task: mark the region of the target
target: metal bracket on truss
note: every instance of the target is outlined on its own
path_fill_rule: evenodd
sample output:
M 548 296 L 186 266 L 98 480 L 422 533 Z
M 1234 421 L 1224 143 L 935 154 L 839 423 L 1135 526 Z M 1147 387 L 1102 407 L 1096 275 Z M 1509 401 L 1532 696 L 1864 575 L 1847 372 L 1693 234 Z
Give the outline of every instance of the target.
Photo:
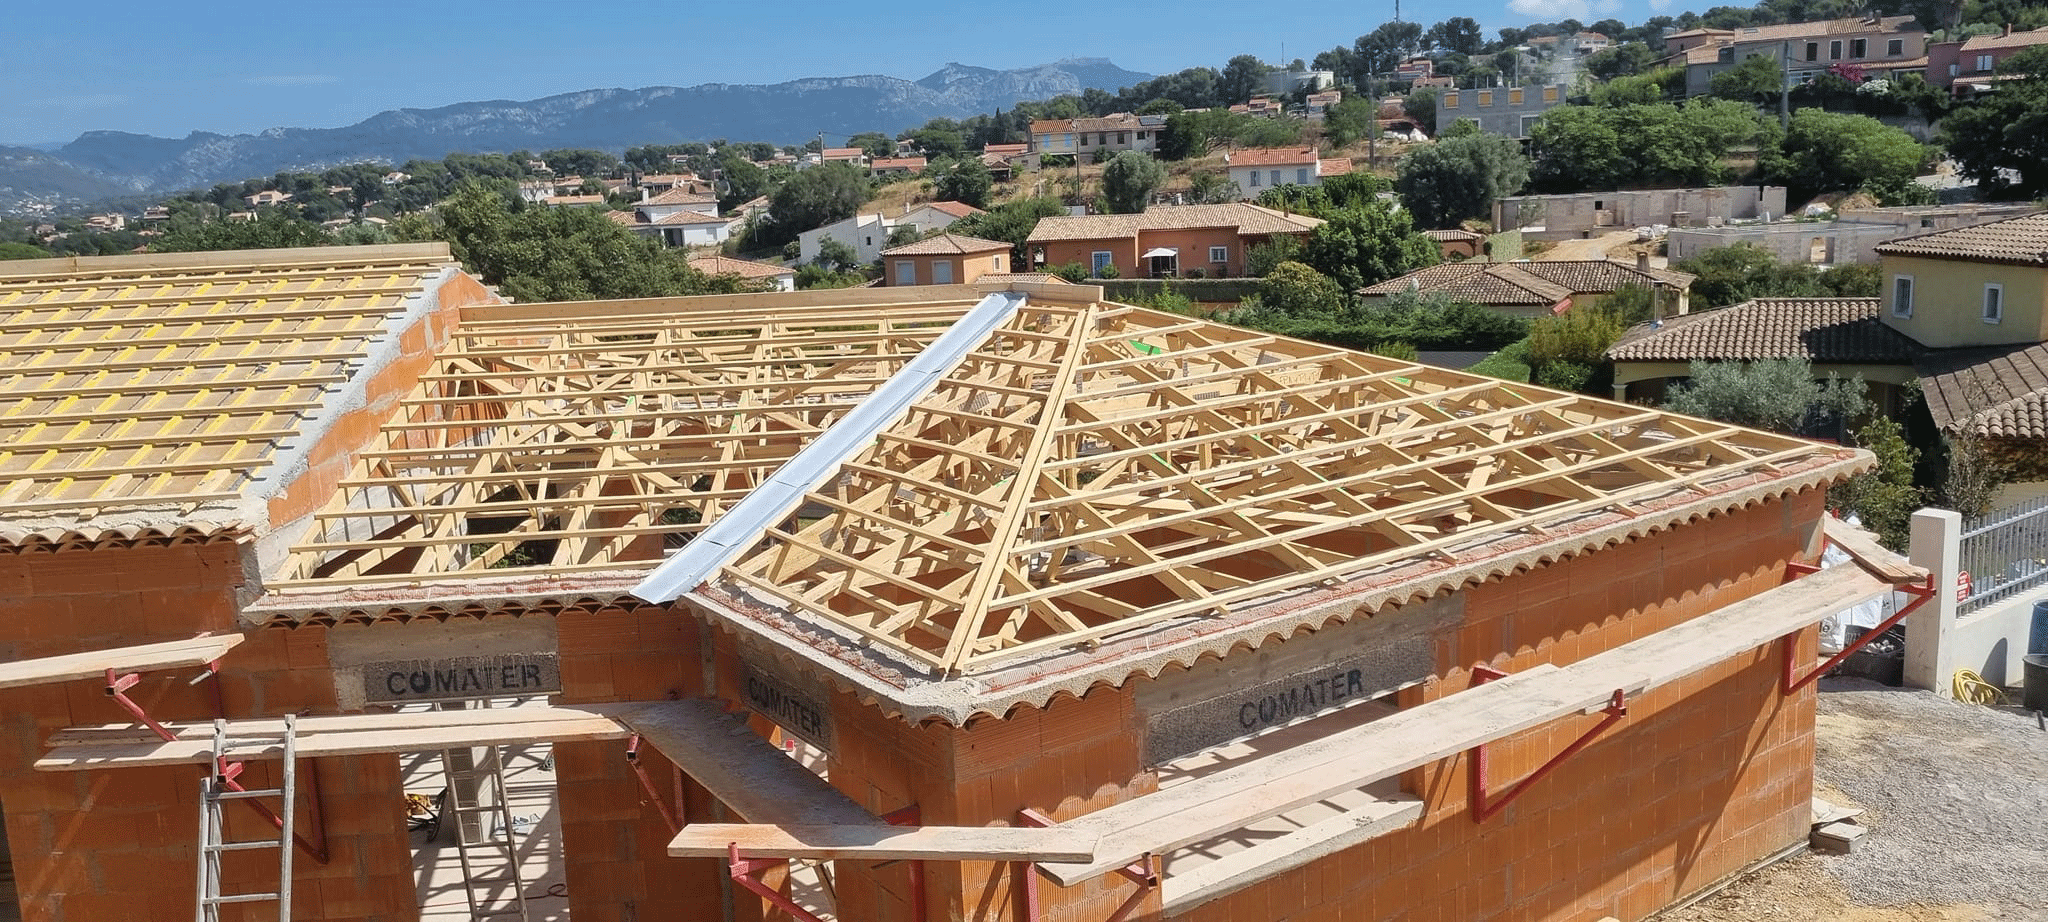
M 1160 856 L 1148 853 L 1136 861 L 1117 869 L 1116 873 L 1136 884 L 1138 889 L 1128 897 L 1109 918 L 1106 922 L 1125 922 L 1142 904 L 1146 896 L 1160 887 L 1163 877 Z M 1021 883 L 1024 906 L 1023 922 L 1039 922 L 1041 917 L 1038 896 L 1038 876 L 1034 862 L 1016 862 L 1015 874 Z M 1039 811 L 1028 808 L 1019 812 L 1020 825 L 1031 827 L 1047 827 L 1056 825 L 1055 821 Z
M 178 738 L 126 693 L 141 681 L 140 673 L 120 674 L 114 667 L 105 670 L 105 694 L 165 742 L 175 742 Z M 324 832 L 324 814 L 321 805 L 317 770 L 307 773 L 307 790 L 312 806 L 308 819 L 318 843 L 294 832 L 293 838 L 297 847 L 318 864 L 326 865 L 329 861 Z M 221 760 L 215 767 L 225 787 L 232 791 L 242 792 L 246 789 L 236 780 L 245 768 L 245 762 Z M 254 797 L 238 798 L 280 831 L 288 828 L 284 818 Z M 192 685 L 211 677 L 218 681 L 218 660 L 205 664 L 206 671 L 193 680 Z M 216 684 L 215 693 L 217 715 L 225 720 L 224 710 Z M 317 761 L 311 761 L 308 766 L 317 766 Z M 294 805 L 285 804 L 287 810 Z
M 1863 649 L 1936 596 L 1933 574 L 1929 574 L 1920 585 L 1895 585 L 1894 590 L 1914 597 L 1897 612 L 1849 644 L 1803 677 L 1799 676 L 1797 659 L 1798 633 L 1790 634 L 1781 639 L 1783 670 L 1780 694 L 1789 696 L 1828 673 L 1848 658 Z M 1812 564 L 1792 562 L 1786 566 L 1786 582 L 1817 572 L 1822 568 Z
M 1626 696 L 1623 690 L 1617 689 L 1611 695 L 1608 704 L 1601 710 L 1604 718 L 1525 778 L 1510 788 L 1497 800 L 1491 800 L 1488 754 L 1488 744 L 1479 744 L 1471 749 L 1472 758 L 1470 798 L 1474 823 L 1483 823 L 1497 814 L 1543 779 L 1565 761 L 1586 747 L 1627 714 Z M 1506 673 L 1481 664 L 1473 667 L 1473 685 L 1481 684 L 1505 677 Z

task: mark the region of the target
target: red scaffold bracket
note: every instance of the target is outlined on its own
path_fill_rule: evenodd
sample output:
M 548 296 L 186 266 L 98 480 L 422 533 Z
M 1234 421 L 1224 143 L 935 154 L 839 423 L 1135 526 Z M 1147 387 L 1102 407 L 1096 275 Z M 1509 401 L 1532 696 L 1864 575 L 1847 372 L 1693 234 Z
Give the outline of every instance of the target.
M 1831 671 L 1844 661 L 1867 646 L 1935 597 L 1934 577 L 1929 573 L 1919 585 L 1907 584 L 1897 585 L 1893 588 L 1914 598 L 1894 614 L 1849 644 L 1803 677 L 1799 677 L 1797 659 L 1798 633 L 1790 634 L 1781 639 L 1783 669 L 1781 695 L 1789 696 Z M 1793 562 L 1787 566 L 1787 581 L 1820 570 L 1817 566 Z
M 1471 749 L 1470 797 L 1474 822 L 1483 823 L 1499 813 L 1571 757 L 1583 749 L 1627 715 L 1626 696 L 1624 690 L 1616 689 L 1611 695 L 1608 703 L 1602 710 L 1602 719 L 1529 775 L 1511 787 L 1497 800 L 1491 800 L 1488 752 L 1488 744 L 1483 743 Z M 1505 677 L 1507 673 L 1482 665 L 1473 668 L 1474 684 L 1481 684 Z
M 126 694 L 142 680 L 139 673 L 118 674 L 115 668 L 105 670 L 105 693 L 120 706 L 165 742 L 176 742 L 176 735 L 148 714 L 144 708 Z M 320 800 L 317 771 L 308 773 L 308 793 L 314 806 L 309 824 L 315 829 L 321 844 L 317 844 L 303 835 L 295 833 L 293 837 L 296 846 L 318 864 L 325 865 L 330 861 L 325 845 L 324 816 L 319 808 Z M 223 757 L 215 767 L 225 787 L 232 791 L 242 792 L 247 790 L 236 780 L 246 767 L 242 762 L 230 762 Z M 241 798 L 245 803 L 281 832 L 285 826 L 283 818 L 274 810 L 254 798 Z M 206 664 L 205 671 L 195 682 L 210 678 L 218 679 L 218 660 Z M 216 710 L 221 709 L 216 685 Z M 285 804 L 284 809 L 292 809 L 293 805 Z
M 654 785 L 638 755 L 642 739 L 637 733 L 629 738 L 625 754 L 625 758 L 632 769 L 641 787 L 646 799 L 658 812 L 670 830 L 671 835 L 679 833 L 682 827 L 677 815 L 681 808 L 681 801 L 678 799 L 678 811 L 672 811 Z
M 760 879 L 763 873 L 788 864 L 786 859 L 747 858 L 740 854 L 737 843 L 728 843 L 729 873 L 734 881 L 792 917 L 797 922 L 825 922 L 816 915 L 795 902 L 776 888 L 770 886 Z M 909 862 L 909 883 L 912 896 L 912 917 L 915 922 L 925 922 L 924 863 L 919 859 Z M 917 826 L 920 820 L 920 808 L 914 804 L 881 817 L 885 822 L 895 826 Z
M 1138 885 L 1138 889 L 1128 897 L 1109 918 L 1106 922 L 1125 922 L 1142 904 L 1147 895 L 1160 887 L 1163 877 L 1161 862 L 1158 855 L 1149 854 L 1119 869 L 1115 872 Z M 1024 906 L 1022 919 L 1026 922 L 1040 922 L 1040 912 L 1036 866 L 1033 862 L 1015 862 L 1015 875 L 1020 884 Z M 1019 812 L 1019 825 L 1040 828 L 1056 825 L 1055 821 L 1037 810 L 1026 809 Z

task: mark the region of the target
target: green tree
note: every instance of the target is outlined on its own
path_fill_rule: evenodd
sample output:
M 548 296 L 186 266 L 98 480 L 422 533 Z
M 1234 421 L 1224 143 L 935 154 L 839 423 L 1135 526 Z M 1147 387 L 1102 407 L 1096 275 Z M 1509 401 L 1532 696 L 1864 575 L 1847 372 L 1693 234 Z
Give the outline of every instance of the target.
M 1720 307 L 1764 297 L 1877 297 L 1882 279 L 1877 266 L 1843 266 L 1823 271 L 1810 265 L 1779 262 L 1773 254 L 1752 244 L 1744 243 L 1709 249 L 1692 258 L 1674 263 L 1672 267 L 1697 276 L 1690 288 L 1690 298 L 1697 308 Z
M 1570 309 L 1561 315 L 1541 317 L 1532 321 L 1525 349 L 1525 359 L 1532 370 L 1532 380 L 1539 385 L 1573 391 L 1583 390 L 1595 382 L 1596 372 L 1607 364 L 1605 353 L 1620 337 L 1625 329 L 1618 312 L 1597 305 Z
M 1255 55 L 1241 54 L 1230 59 L 1223 70 L 1218 85 L 1221 101 L 1226 104 L 1244 103 L 1253 96 L 1263 93 L 1265 89 L 1265 78 L 1273 69 Z
M 896 148 L 896 142 L 881 132 L 864 132 L 847 137 L 846 146 L 860 148 L 869 158 L 882 158 L 894 156 Z
M 52 256 L 51 252 L 41 247 L 26 243 L 18 242 L 0 243 L 0 260 L 40 259 Z
M 1404 206 L 1415 215 L 1414 220 L 1424 228 L 1450 228 L 1467 219 L 1488 216 L 1495 201 L 1519 191 L 1528 179 L 1529 165 L 1516 141 L 1493 135 L 1476 135 L 1447 139 L 1411 150 L 1400 160 L 1394 185 Z
M 1905 441 L 1900 424 L 1888 416 L 1879 415 L 1869 420 L 1855 434 L 1854 443 L 1876 455 L 1877 469 L 1870 474 L 1850 479 L 1830 490 L 1828 504 L 1845 514 L 1854 514 L 1864 527 L 1875 533 L 1883 545 L 1895 551 L 1904 552 L 1909 544 L 1911 515 L 1923 504 L 1923 492 L 1912 483 L 1920 452 Z
M 1681 67 L 1663 67 L 1628 76 L 1619 76 L 1593 87 L 1589 95 L 1592 103 L 1597 106 L 1614 108 L 1630 105 L 1641 105 L 1659 103 L 1676 96 L 1682 96 L 1684 91 L 1684 73 Z
M 1350 75 L 1353 83 L 1362 88 L 1367 87 L 1376 75 L 1385 75 L 1393 72 L 1398 64 L 1420 50 L 1424 28 L 1413 22 L 1391 21 L 1382 24 L 1372 32 L 1359 37 L 1353 45 L 1357 56 L 1354 62 L 1356 70 Z
M 1642 42 L 1625 42 L 1591 54 L 1585 61 L 1585 69 L 1597 79 L 1605 81 L 1621 77 L 1639 74 L 1651 68 L 1659 56 Z
M 1532 144 L 1538 153 L 1531 167 L 1531 187 L 1544 192 L 1569 192 L 1637 186 L 1696 186 L 1717 184 L 1727 176 L 1724 160 L 1732 150 L 1762 143 L 1776 130 L 1751 106 L 1719 99 L 1694 99 L 1681 106 L 1666 104 L 1640 104 L 1611 107 L 1561 106 L 1548 111 L 1532 129 Z
M 1770 161 L 1773 178 L 1787 185 L 1789 198 L 1801 201 L 1820 193 L 1853 189 L 1867 184 L 1896 187 L 1911 184 L 1926 156 L 1923 146 L 1904 131 L 1863 115 L 1835 113 L 1816 109 L 1802 109 L 1792 115 L 1782 143 L 1782 154 Z
M 2042 138 L 2048 138 L 2048 47 L 2035 47 L 2015 55 L 2000 64 L 1999 72 L 2012 77 L 1997 90 L 1953 111 L 1943 121 L 1940 142 L 1957 164 L 1959 173 L 1976 182 L 1981 196 L 1998 199 L 2034 199 L 2048 194 L 2048 157 L 2042 156 Z
M 950 167 L 943 170 L 934 181 L 934 192 L 939 200 L 961 202 L 978 208 L 985 207 L 993 182 L 987 166 L 978 158 L 968 157 L 957 161 Z
M 1775 100 L 1786 89 L 1784 70 L 1774 55 L 1755 54 L 1748 57 L 1734 67 L 1713 76 L 1710 81 L 1710 92 L 1717 97 L 1740 102 L 1757 103 Z
M 859 168 L 843 162 L 833 162 L 814 167 L 794 174 L 770 198 L 773 233 L 777 241 L 795 238 L 799 233 L 852 217 L 871 194 L 870 180 Z
M 1424 47 L 1438 48 L 1468 56 L 1479 54 L 1485 42 L 1479 22 L 1471 18 L 1462 16 L 1450 18 L 1432 25 L 1423 36 Z
M 277 209 L 266 209 L 251 221 L 221 221 L 177 225 L 168 229 L 149 245 L 153 252 L 175 252 L 289 248 L 335 245 L 336 241 L 319 225 Z
M 1163 184 L 1166 178 L 1166 169 L 1149 155 L 1138 151 L 1122 151 L 1104 169 L 1102 176 L 1103 191 L 1113 213 L 1132 214 L 1144 212 L 1153 192 Z
M 1248 248 L 1246 254 L 1246 275 L 1254 277 L 1262 277 L 1268 275 L 1281 264 L 1292 261 L 1297 261 L 1303 248 L 1302 240 L 1296 235 L 1277 235 Z
M 1041 218 L 1067 214 L 1066 208 L 1058 199 L 1050 197 L 1028 197 L 1007 202 L 985 212 L 960 219 L 947 228 L 949 233 L 1011 243 L 1012 247 L 1012 266 L 1030 266 L 1025 243 Z
M 1348 95 L 1326 109 L 1322 128 L 1325 136 L 1331 144 L 1341 147 L 1347 146 L 1375 135 L 1377 131 L 1376 108 L 1371 101 L 1361 96 Z M 1435 117 L 1432 105 L 1432 123 Z
M 723 211 L 728 211 L 771 191 L 772 185 L 768 172 L 750 160 L 739 150 L 729 147 L 722 150 L 717 159 L 718 167 L 722 174 L 723 188 L 719 196 L 719 208 Z
M 577 175 L 587 177 L 599 177 L 609 175 L 620 167 L 619 159 L 604 151 L 588 149 L 554 149 L 541 152 L 539 156 L 557 176 Z
M 1295 320 L 1328 319 L 1342 309 L 1351 300 L 1334 280 L 1299 262 L 1281 262 L 1265 274 L 1257 289 L 1258 302 L 1266 309 Z
M 1810 364 L 1806 359 L 1790 358 L 1740 362 L 1691 362 L 1688 381 L 1677 385 L 1666 399 L 1665 408 L 1678 413 L 1720 420 L 1728 423 L 1790 434 L 1799 432 L 1810 420 L 1831 414 L 1838 418 L 1852 418 L 1868 411 L 1860 377 L 1846 381 L 1830 377 L 1826 382 L 1815 380 Z
M 1426 87 L 1410 91 L 1403 99 L 1402 104 L 1403 112 L 1429 135 L 1433 137 L 1437 135 L 1437 108 L 1439 95 L 1437 89 Z
M 401 238 L 447 240 L 455 256 L 484 281 L 520 301 L 572 301 L 684 295 L 759 289 L 733 276 L 708 277 L 688 266 L 681 251 L 665 248 L 610 221 L 598 209 L 531 207 L 515 204 L 490 186 L 471 182 L 429 215 L 413 215 L 398 225 Z
M 1407 211 L 1393 211 L 1386 203 L 1373 199 L 1341 209 L 1326 218 L 1325 223 L 1310 233 L 1300 261 L 1335 280 L 1348 293 L 1441 261 L 1439 246 L 1416 230 Z
M 1226 174 L 1215 171 L 1199 171 L 1190 175 L 1190 196 L 1194 204 L 1217 204 L 1235 201 L 1239 199 L 1241 191 L 1237 184 L 1229 179 Z

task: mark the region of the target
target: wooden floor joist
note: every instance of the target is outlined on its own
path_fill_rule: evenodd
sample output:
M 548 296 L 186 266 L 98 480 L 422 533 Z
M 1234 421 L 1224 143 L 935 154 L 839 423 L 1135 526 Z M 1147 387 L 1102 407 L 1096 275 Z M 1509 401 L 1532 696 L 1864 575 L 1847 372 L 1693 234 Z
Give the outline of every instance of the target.
M 1816 623 L 1828 615 L 1890 590 L 1892 585 L 1855 566 L 1828 569 L 1562 668 L 1546 664 L 1411 708 L 1382 719 L 1067 821 L 1060 825 L 1101 836 L 1095 861 L 1044 864 L 1045 872 L 1067 887 L 1097 877 L 1148 854 L 1159 854 L 1570 715 L 1600 707 L 1616 689 L 1631 695 L 1665 685 Z
M 139 671 L 200 666 L 218 659 L 245 639 L 241 634 L 204 635 L 188 639 L 0 663 L 0 689 L 92 678 L 104 678 L 106 670 Z

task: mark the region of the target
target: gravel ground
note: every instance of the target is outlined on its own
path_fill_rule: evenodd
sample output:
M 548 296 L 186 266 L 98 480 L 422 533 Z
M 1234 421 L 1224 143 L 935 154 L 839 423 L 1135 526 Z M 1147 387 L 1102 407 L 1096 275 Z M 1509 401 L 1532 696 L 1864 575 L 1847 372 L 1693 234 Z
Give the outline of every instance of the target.
M 1818 711 L 1817 770 L 1820 796 L 1836 804 L 1866 809 L 1857 821 L 1871 828 L 1856 855 L 1808 854 L 1765 870 L 1692 907 L 1666 914 L 1659 922 L 1730 922 L 1767 919 L 1788 922 L 1989 922 L 1993 920 L 2048 920 L 2048 732 L 2016 708 L 1989 708 L 1960 704 L 1924 691 L 1891 688 L 1860 679 L 1823 679 Z
M 1870 811 L 1862 820 L 1873 829 L 1859 854 L 1827 860 L 1827 869 L 1862 903 L 1881 906 L 1921 903 L 1981 903 L 2007 919 L 2048 917 L 2048 732 L 2015 708 L 1988 708 L 1954 702 L 1924 691 L 1896 689 L 1857 679 L 1831 679 L 1823 683 L 1819 707 L 1818 773 L 1821 779 Z

